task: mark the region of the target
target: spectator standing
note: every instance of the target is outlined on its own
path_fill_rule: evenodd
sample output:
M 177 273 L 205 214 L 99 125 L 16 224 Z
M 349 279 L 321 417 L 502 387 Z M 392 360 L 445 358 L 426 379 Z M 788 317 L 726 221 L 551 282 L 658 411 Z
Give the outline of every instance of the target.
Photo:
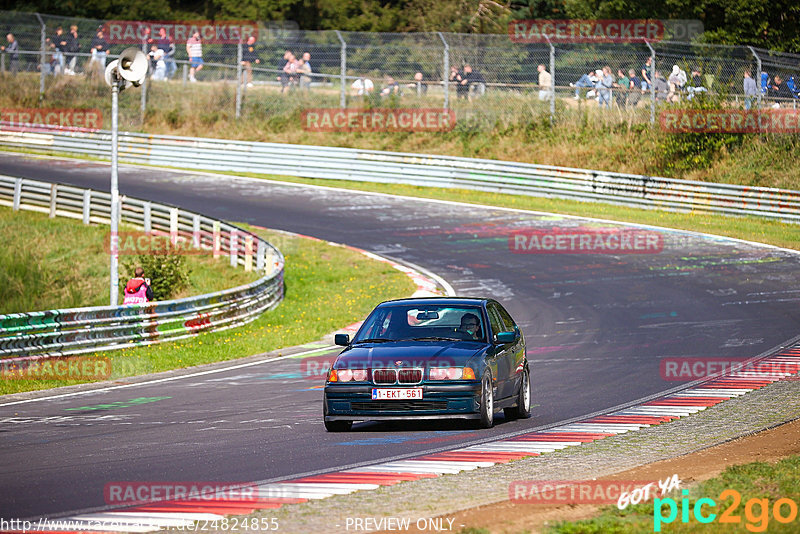
M 175 45 L 168 36 L 166 28 L 163 27 L 159 29 L 159 37 L 156 42 L 156 46 L 163 51 L 163 58 L 165 63 L 166 73 L 166 78 L 171 78 L 177 69 L 177 66 L 174 59 L 175 51 Z
M 66 64 L 65 73 L 69 75 L 76 75 L 75 69 L 77 61 L 77 54 L 80 50 L 80 44 L 77 25 L 71 25 L 70 31 L 67 35 L 66 40 L 65 50 L 67 54 L 66 59 Z
M 752 77 L 750 70 L 745 70 L 743 77 L 743 91 L 745 96 L 744 103 L 745 110 L 751 109 L 752 104 L 758 97 L 758 89 L 756 81 Z
M 313 73 L 313 69 L 311 66 L 311 62 L 310 64 L 311 57 L 310 53 L 306 51 L 302 54 L 302 58 L 305 64 L 309 65 L 309 68 L 311 68 Z
M 537 66 L 538 76 L 538 84 L 539 88 L 538 99 L 541 101 L 548 101 L 554 99 L 552 81 L 552 77 L 543 64 Z
M 106 64 L 106 61 L 109 48 L 109 43 L 104 37 L 104 33 L 102 29 L 99 29 L 91 42 L 91 49 L 90 70 L 94 72 L 99 71 L 99 75 L 103 75 Z
M 610 66 L 606 65 L 601 71 L 602 75 L 597 87 L 598 101 L 599 106 L 609 109 L 611 108 L 612 89 L 614 82 Z
M 247 87 L 253 87 L 253 64 L 260 64 L 261 61 L 257 49 L 255 36 L 251 35 L 245 44 L 242 56 L 242 65 L 245 71 L 245 78 Z
M 190 82 L 197 82 L 196 75 L 203 67 L 202 48 L 202 43 L 199 32 L 197 30 L 187 41 L 186 48 L 190 63 L 190 74 L 189 76 Z
M 124 290 L 124 297 L 123 304 L 144 304 L 154 299 L 154 295 L 149 279 L 144 278 L 144 269 L 141 267 L 136 267 L 133 278 L 128 281 Z
M 456 92 L 457 98 L 467 98 L 469 89 L 468 82 L 464 83 L 465 81 L 463 72 L 458 70 L 456 66 L 451 66 L 449 81 L 456 85 Z
M 296 72 L 299 76 L 299 83 L 300 89 L 307 91 L 310 89 L 311 77 L 310 75 L 312 74 L 311 66 L 302 59 L 298 59 L 296 66 Z
M 54 35 L 50 39 L 49 47 L 52 49 L 53 59 L 56 65 L 53 74 L 61 74 L 64 72 L 65 64 L 65 60 L 64 53 L 66 49 L 66 38 L 62 27 L 58 26 Z
M 288 86 L 289 82 L 289 77 L 286 71 L 286 67 L 292 54 L 290 50 L 286 50 L 283 56 L 278 63 L 278 69 L 280 72 L 277 78 L 281 85 L 281 93 L 285 92 Z
M 636 74 L 635 69 L 629 69 L 628 74 L 630 82 L 629 91 L 627 102 L 630 107 L 635 107 L 640 100 L 641 96 L 641 80 Z
M 773 84 L 770 88 L 771 94 L 775 98 L 779 100 L 773 104 L 773 107 L 780 107 L 780 102 L 786 99 L 792 99 L 793 95 L 791 91 L 788 87 L 785 82 L 780 75 L 775 75 Z
M 666 101 L 669 93 L 669 86 L 668 82 L 664 79 L 660 71 L 655 71 L 655 77 L 653 81 L 653 85 L 656 95 L 655 93 L 656 100 Z
M 163 49 L 159 48 L 154 44 L 150 53 L 151 58 L 151 62 L 154 66 L 152 72 L 152 79 L 156 81 L 162 81 L 167 79 L 167 69 Z
M 297 84 L 297 71 L 298 61 L 296 57 L 293 53 L 289 52 L 288 54 L 287 61 L 283 67 L 283 71 L 286 75 L 287 82 L 289 90 L 292 90 Z
M 620 108 L 626 108 L 626 102 L 630 87 L 630 78 L 626 75 L 622 69 L 618 69 L 617 76 L 617 80 L 614 85 L 615 91 L 615 100 Z
M 486 83 L 483 76 L 480 72 L 473 70 L 470 64 L 464 64 L 464 80 L 468 88 L 468 97 L 470 101 L 474 97 L 482 96 L 485 92 L 486 88 Z
M 649 89 L 652 82 L 651 75 L 652 57 L 649 55 L 641 69 L 641 89 L 643 93 Z
M 12 33 L 8 33 L 6 37 L 9 45 L 0 47 L 0 51 L 6 52 L 10 59 L 10 72 L 13 74 L 17 74 L 19 67 L 19 44 Z

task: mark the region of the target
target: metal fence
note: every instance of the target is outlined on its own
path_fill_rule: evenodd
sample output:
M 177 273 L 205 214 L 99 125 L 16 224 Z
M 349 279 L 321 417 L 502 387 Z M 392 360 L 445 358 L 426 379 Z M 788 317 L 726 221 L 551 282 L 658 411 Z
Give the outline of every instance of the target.
M 501 193 L 605 202 L 633 207 L 759 217 L 800 223 L 800 191 L 720 184 L 609 172 L 501 161 L 341 148 L 152 135 L 127 133 L 119 136 L 120 159 L 127 162 L 172 167 L 259 173 L 340 180 L 408 184 L 420 186 L 469 189 Z M 110 132 L 83 133 L 50 131 L 42 128 L 31 132 L 26 129 L 0 129 L 0 145 L 37 150 L 44 150 L 107 158 L 110 150 Z
M 171 236 L 191 236 L 196 247 L 206 247 L 214 256 L 226 256 L 231 265 L 264 273 L 260 279 L 250 284 L 209 294 L 174 300 L 154 302 L 142 305 L 105 306 L 0 315 L 0 358 L 6 361 L 78 354 L 123 348 L 185 338 L 202 332 L 223 330 L 246 324 L 280 303 L 283 297 L 284 258 L 279 250 L 259 237 L 229 224 L 171 206 L 124 197 L 121 204 L 120 221 L 143 229 L 146 233 L 159 231 Z M 110 222 L 110 193 L 0 175 L 0 205 L 46 213 L 51 217 L 63 216 L 82 220 L 84 224 L 95 223 L 106 224 Z
M 141 92 L 122 99 L 123 125 L 139 125 L 148 113 L 163 114 L 168 122 L 181 120 L 174 110 L 189 110 L 210 122 L 221 114 L 238 118 L 269 118 L 304 107 L 442 107 L 455 110 L 457 119 L 515 120 L 540 113 L 555 119 L 571 110 L 591 107 L 606 110 L 609 117 L 640 122 L 654 121 L 658 105 L 692 97 L 688 88 L 694 70 L 706 91 L 726 95 L 734 105 L 744 105 L 743 72 L 749 69 L 760 88 L 760 73 L 765 72 L 772 84 L 776 75 L 789 81 L 800 67 L 800 56 L 753 48 L 670 41 L 607 44 L 579 43 L 519 43 L 502 34 L 380 33 L 329 31 L 304 31 L 261 22 L 255 47 L 260 62 L 242 66 L 244 43 L 204 44 L 204 67 L 196 73 L 197 83 L 192 83 L 185 42 L 177 42 L 164 81 L 149 80 Z M 76 26 L 82 49 L 66 56 L 65 60 L 77 59 L 73 71 L 82 74 L 100 70 L 87 51 L 92 37 L 105 21 L 0 11 L 0 26 L 16 35 L 22 51 L 14 69 L 29 73 L 24 84 L 31 89 L 37 85 L 46 105 L 108 108 L 106 91 L 96 88 L 100 81 L 63 74 L 59 55 L 54 47 L 56 27 Z M 311 74 L 283 76 L 281 59 L 288 50 L 300 57 L 307 52 L 310 56 Z M 582 76 L 609 66 L 615 85 L 608 93 L 583 86 Z M 798 95 L 759 92 L 755 106 L 763 102 L 795 107 Z M 675 64 L 689 77 L 685 90 L 671 90 L 668 77 Z M 637 78 L 661 79 L 666 88 L 631 84 L 627 72 L 632 71 Z M 465 85 L 459 84 L 452 69 L 463 74 L 467 63 L 480 77 Z M 542 64 L 553 76 L 552 88 L 539 88 L 537 67 Z M 357 94 L 369 78 L 375 90 L 367 96 Z M 111 44 L 109 60 L 130 44 Z M 9 73 L 11 59 L 2 53 L 0 69 Z M 144 41 L 141 45 L 146 52 L 154 45 Z

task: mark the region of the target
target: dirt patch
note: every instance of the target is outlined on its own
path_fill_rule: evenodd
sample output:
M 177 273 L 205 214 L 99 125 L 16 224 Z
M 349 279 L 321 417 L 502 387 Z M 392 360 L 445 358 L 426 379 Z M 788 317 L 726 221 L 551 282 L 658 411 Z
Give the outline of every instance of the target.
M 728 466 L 756 462 L 774 462 L 789 456 L 800 454 L 800 419 L 771 429 L 737 439 L 690 454 L 653 463 L 605 477 L 601 477 L 597 480 L 651 480 L 662 479 L 677 473 L 684 487 L 715 477 Z M 453 525 L 483 529 L 496 533 L 541 532 L 547 525 L 558 521 L 586 519 L 595 515 L 600 507 L 596 505 L 549 505 L 518 503 L 507 501 L 473 508 L 441 516 L 454 520 Z M 424 532 L 413 528 L 407 532 Z

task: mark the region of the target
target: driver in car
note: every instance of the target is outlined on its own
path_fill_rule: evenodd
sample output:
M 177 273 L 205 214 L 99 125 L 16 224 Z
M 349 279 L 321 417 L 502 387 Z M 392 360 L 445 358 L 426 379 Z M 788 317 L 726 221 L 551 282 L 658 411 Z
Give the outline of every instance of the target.
M 463 338 L 466 340 L 480 340 L 482 337 L 480 331 L 480 322 L 476 314 L 468 313 L 461 317 L 461 322 L 457 331 L 462 334 Z

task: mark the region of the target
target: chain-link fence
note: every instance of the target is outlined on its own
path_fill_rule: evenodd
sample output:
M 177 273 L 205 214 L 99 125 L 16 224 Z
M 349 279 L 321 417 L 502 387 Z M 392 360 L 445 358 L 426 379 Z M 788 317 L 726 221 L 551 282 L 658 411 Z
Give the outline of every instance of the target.
M 627 122 L 656 122 L 660 105 L 692 98 L 702 92 L 722 95 L 734 106 L 795 106 L 800 97 L 793 77 L 800 66 L 800 56 L 753 48 L 665 41 L 630 43 L 519 43 L 501 34 L 389 33 L 302 31 L 284 23 L 243 23 L 241 33 L 212 34 L 202 42 L 202 65 L 189 57 L 190 22 L 180 32 L 174 24 L 94 20 L 0 11 L 0 26 L 18 42 L 16 53 L 8 40 L 0 61 L 5 91 L 1 107 L 94 108 L 109 113 L 108 90 L 102 80 L 103 67 L 129 45 L 139 47 L 152 58 L 149 76 L 141 91 L 124 92 L 120 99 L 120 125 L 135 129 L 150 117 L 179 131 L 188 120 L 211 126 L 222 117 L 245 120 L 282 121 L 307 108 L 386 107 L 451 109 L 460 123 L 493 125 L 544 116 L 552 121 L 566 120 L 574 110 L 594 110 L 596 117 Z M 756 94 L 744 95 L 745 70 L 755 81 Z M 245 38 L 247 25 L 254 27 L 252 43 Z M 168 29 L 166 43 L 159 34 L 161 27 Z

